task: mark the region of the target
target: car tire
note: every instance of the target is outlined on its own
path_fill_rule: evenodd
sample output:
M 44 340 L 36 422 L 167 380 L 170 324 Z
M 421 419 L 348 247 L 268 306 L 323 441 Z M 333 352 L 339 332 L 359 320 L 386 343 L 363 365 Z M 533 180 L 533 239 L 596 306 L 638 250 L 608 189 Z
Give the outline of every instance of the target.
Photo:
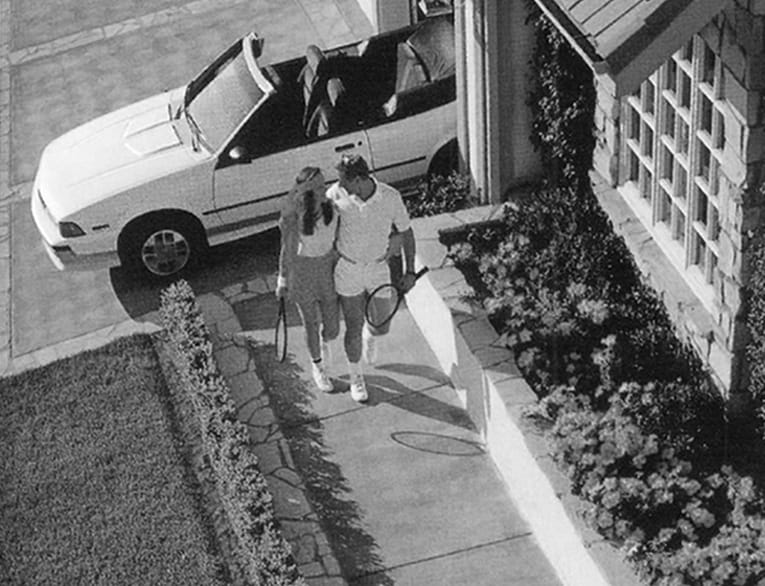
M 137 221 L 124 232 L 120 246 L 120 254 L 123 264 L 129 269 L 150 280 L 161 281 L 170 280 L 197 267 L 207 250 L 207 243 L 200 224 L 195 218 L 176 215 L 157 215 Z
M 432 160 L 428 170 L 428 179 L 438 176 L 446 177 L 454 172 L 459 170 L 459 155 L 457 142 L 454 139 L 442 147 L 435 155 Z

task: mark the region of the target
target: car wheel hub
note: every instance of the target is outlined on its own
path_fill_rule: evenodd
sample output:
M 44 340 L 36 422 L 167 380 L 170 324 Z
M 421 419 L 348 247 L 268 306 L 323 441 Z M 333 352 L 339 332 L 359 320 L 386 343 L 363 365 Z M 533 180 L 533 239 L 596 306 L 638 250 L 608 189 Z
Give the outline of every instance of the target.
M 180 271 L 188 262 L 191 252 L 189 244 L 185 237 L 179 232 L 172 230 L 161 230 L 150 235 L 143 244 L 141 252 L 141 258 L 144 265 L 151 273 L 161 276 L 166 276 Z

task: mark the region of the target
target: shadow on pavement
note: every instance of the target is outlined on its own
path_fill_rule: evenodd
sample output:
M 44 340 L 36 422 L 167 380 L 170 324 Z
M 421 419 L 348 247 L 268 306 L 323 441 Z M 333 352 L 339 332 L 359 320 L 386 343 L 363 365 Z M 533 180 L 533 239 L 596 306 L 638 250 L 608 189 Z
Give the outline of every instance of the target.
M 187 280 L 197 296 L 207 293 L 217 292 L 229 287 L 265 278 L 276 274 L 278 266 L 279 234 L 278 229 L 270 231 L 234 242 L 221 245 L 211 248 L 202 265 L 196 269 L 178 277 Z M 136 319 L 159 308 L 161 291 L 174 281 L 150 282 L 121 267 L 109 270 L 110 281 L 116 298 L 130 317 Z
M 288 442 L 296 468 L 306 487 L 308 500 L 318 516 L 346 580 L 351 581 L 360 577 L 374 575 L 374 584 L 382 586 L 393 585 L 394 581 L 386 575 L 377 543 L 363 528 L 362 513 L 357 503 L 348 497 L 351 491 L 340 467 L 332 461 L 323 437 L 323 424 L 311 413 L 311 403 L 314 396 L 300 376 L 302 369 L 292 361 L 280 363 L 275 359 L 273 345 L 251 341 L 250 350 L 258 375 L 270 397 L 273 410 L 281 422 L 293 422 L 296 414 L 307 423 L 283 425 L 282 430 Z
M 367 405 L 371 407 L 381 403 L 390 403 L 413 414 L 439 421 L 471 431 L 476 431 L 475 426 L 463 408 L 438 400 L 422 392 L 416 392 L 392 378 L 387 376 L 370 374 L 365 376 L 368 385 L 369 397 Z M 418 370 L 433 370 L 428 367 L 416 365 L 408 365 L 412 374 L 418 374 L 425 377 Z

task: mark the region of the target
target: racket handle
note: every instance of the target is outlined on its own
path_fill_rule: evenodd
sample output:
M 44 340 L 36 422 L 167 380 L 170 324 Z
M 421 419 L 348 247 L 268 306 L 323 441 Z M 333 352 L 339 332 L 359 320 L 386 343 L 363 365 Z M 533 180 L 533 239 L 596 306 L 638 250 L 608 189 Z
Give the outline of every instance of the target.
M 421 277 L 429 271 L 429 269 L 426 265 L 426 267 L 424 267 L 417 272 L 415 274 L 415 280 L 419 279 Z

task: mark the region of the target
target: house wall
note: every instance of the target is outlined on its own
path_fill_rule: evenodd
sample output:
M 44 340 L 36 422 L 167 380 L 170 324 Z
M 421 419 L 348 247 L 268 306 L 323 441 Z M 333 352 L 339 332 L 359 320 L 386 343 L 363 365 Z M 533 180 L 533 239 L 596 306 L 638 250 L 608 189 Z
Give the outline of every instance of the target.
M 709 285 L 697 286 L 680 270 L 693 291 L 704 301 L 702 311 L 708 315 L 700 315 L 698 303 L 693 308 L 677 301 L 679 295 L 676 288 L 662 288 L 661 279 L 649 279 L 660 291 L 670 313 L 677 321 L 681 331 L 689 332 L 689 337 L 725 390 L 735 393 L 747 387 L 745 350 L 748 340 L 742 296 L 748 278 L 746 245 L 752 229 L 765 219 L 765 201 L 760 191 L 764 177 L 765 147 L 765 128 L 763 112 L 763 91 L 765 87 L 765 0 L 736 0 L 726 4 L 726 8 L 697 34 L 720 59 L 718 107 L 724 122 L 724 146 L 713 154 L 719 162 L 719 190 L 716 197 L 719 219 L 717 267 Z M 626 112 L 624 100 L 615 100 L 613 83 L 600 77 L 596 81 L 598 100 L 595 121 L 598 137 L 594 161 L 594 169 L 613 186 L 620 189 L 630 204 L 638 198 L 627 196 L 629 174 L 623 151 L 626 137 L 621 136 L 620 117 Z M 637 258 L 638 264 L 655 263 L 653 259 Z M 629 225 L 620 217 L 615 225 Z M 651 223 L 642 217 L 642 224 Z
M 541 162 L 530 142 L 532 117 L 527 104 L 530 61 L 534 43 L 533 30 L 525 23 L 527 12 L 524 0 L 467 0 L 455 4 L 455 17 L 458 53 L 462 59 L 457 69 L 458 121 L 458 131 L 461 153 L 483 203 L 499 202 L 508 198 L 511 190 L 536 178 L 541 174 Z

